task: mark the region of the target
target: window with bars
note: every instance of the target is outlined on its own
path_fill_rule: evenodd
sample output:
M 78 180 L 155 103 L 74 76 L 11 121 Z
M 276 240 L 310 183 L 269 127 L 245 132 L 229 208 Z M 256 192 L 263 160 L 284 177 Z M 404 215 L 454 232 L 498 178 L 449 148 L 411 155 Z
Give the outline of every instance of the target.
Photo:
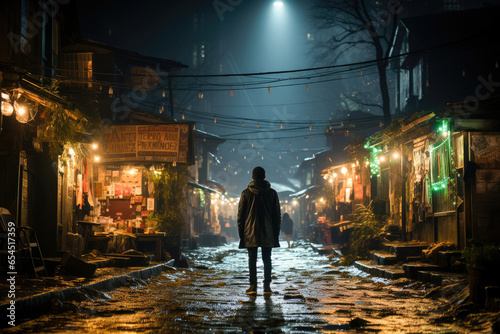
M 62 60 L 61 65 L 64 75 L 69 82 L 79 84 L 77 83 L 87 84 L 90 88 L 92 84 L 93 74 L 93 53 L 67 53 L 61 55 Z

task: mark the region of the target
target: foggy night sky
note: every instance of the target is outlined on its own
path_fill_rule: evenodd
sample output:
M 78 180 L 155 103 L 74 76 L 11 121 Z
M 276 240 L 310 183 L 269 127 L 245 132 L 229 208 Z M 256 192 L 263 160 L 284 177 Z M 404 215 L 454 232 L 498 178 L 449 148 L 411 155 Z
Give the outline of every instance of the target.
M 113 46 L 138 52 L 145 55 L 178 61 L 191 67 L 178 74 L 224 74 L 291 70 L 326 65 L 315 62 L 311 53 L 313 42 L 307 40 L 307 34 L 313 34 L 308 9 L 310 2 L 296 0 L 285 2 L 285 6 L 279 11 L 273 6 L 273 1 L 263 0 L 242 1 L 230 11 L 218 14 L 213 5 L 214 1 L 167 1 L 151 0 L 147 1 L 115 0 L 89 1 L 77 0 L 82 33 L 84 37 Z M 269 181 L 283 183 L 292 186 L 287 179 L 294 175 L 290 170 L 290 166 L 297 165 L 304 159 L 326 148 L 325 136 L 326 126 L 316 126 L 309 132 L 309 120 L 329 120 L 337 104 L 338 93 L 333 94 L 340 83 L 330 83 L 309 85 L 307 91 L 304 85 L 272 88 L 270 95 L 266 89 L 236 90 L 231 97 L 228 89 L 216 92 L 204 92 L 204 99 L 191 98 L 198 95 L 198 90 L 194 89 L 190 92 L 176 92 L 179 103 L 176 107 L 197 110 L 206 110 L 206 103 L 210 103 L 209 112 L 218 115 L 262 120 L 258 131 L 255 122 L 246 122 L 244 128 L 239 120 L 226 125 L 220 117 L 215 125 L 212 119 L 186 115 L 186 120 L 195 121 L 197 129 L 221 136 L 228 141 L 219 146 L 218 156 L 222 157 L 219 169 L 228 168 L 231 172 L 231 179 L 224 182 L 238 185 L 229 191 L 238 194 L 251 179 L 247 173 L 258 164 L 266 168 Z M 194 46 L 202 44 L 207 48 L 204 66 L 193 66 L 192 51 Z M 232 82 L 236 84 L 249 81 L 246 77 L 202 80 L 213 83 Z M 266 119 L 284 121 L 284 128 L 264 123 Z M 301 126 L 289 125 L 287 121 L 302 122 Z M 234 161 L 238 167 L 238 174 L 234 174 Z M 197 27 L 192 21 L 196 15 Z M 302 129 L 289 131 L 297 126 Z M 300 189 L 296 183 L 293 190 Z M 180 112 L 175 115 L 179 120 Z

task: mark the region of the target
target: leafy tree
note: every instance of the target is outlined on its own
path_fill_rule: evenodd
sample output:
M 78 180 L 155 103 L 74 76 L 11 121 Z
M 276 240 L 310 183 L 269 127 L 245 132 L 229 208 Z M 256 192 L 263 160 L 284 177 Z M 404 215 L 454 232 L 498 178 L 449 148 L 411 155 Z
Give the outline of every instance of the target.
M 326 36 L 317 43 L 316 51 L 320 51 L 320 58 L 337 61 L 340 56 L 355 52 L 374 55 L 377 62 L 376 66 L 379 78 L 378 82 L 381 96 L 383 113 L 386 121 L 391 120 L 390 109 L 390 98 L 387 72 L 388 60 L 392 44 L 396 35 L 398 16 L 402 9 L 398 0 L 318 0 L 317 5 L 313 10 L 313 18 L 321 32 Z
M 160 172 L 150 173 L 149 177 L 154 183 L 154 195 L 158 198 L 157 208 L 150 218 L 158 221 L 158 227 L 167 233 L 166 239 L 169 246 L 181 246 L 183 233 L 186 223 L 183 213 L 185 208 L 186 198 L 184 195 L 184 190 L 187 185 L 188 179 L 188 170 L 187 165 L 183 165 L 173 166 L 169 164 L 165 164 Z
M 59 82 L 56 80 L 51 80 L 49 84 L 41 89 L 43 89 L 60 100 L 60 102 L 53 102 L 44 109 L 38 121 L 38 125 L 43 132 L 43 139 L 49 143 L 49 152 L 52 159 L 56 161 L 64 145 L 71 147 L 81 146 L 81 134 L 86 133 L 95 126 L 99 120 L 98 116 L 89 117 L 88 114 L 84 113 L 73 104 L 69 103 L 66 96 L 61 93 L 59 87 Z

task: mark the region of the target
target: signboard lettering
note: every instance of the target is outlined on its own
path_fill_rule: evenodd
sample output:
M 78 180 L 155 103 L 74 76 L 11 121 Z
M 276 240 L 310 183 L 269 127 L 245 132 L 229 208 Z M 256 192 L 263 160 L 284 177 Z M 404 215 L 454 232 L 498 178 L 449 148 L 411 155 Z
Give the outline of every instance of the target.
M 107 128 L 105 136 L 103 162 L 138 161 L 179 162 L 184 163 L 188 163 L 188 149 L 191 132 L 190 129 L 191 124 L 175 124 L 171 125 L 117 125 Z

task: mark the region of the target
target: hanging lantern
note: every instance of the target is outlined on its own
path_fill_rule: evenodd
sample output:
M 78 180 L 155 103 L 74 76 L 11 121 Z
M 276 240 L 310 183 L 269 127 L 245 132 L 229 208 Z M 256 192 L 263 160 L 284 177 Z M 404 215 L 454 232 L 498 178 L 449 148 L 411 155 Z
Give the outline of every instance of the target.
M 184 112 L 181 117 L 183 121 L 185 118 Z
M 255 127 L 259 128 L 259 122 L 257 122 L 257 126 Z
M 214 119 L 214 123 L 217 123 L 217 120 L 215 115 Z
M 2 115 L 6 116 L 10 116 L 13 114 L 14 110 L 14 108 L 10 100 L 10 96 L 8 93 L 2 92 L 1 95 L 1 111 Z
M 271 90 L 269 86 L 268 89 L 268 94 L 271 94 Z
M 308 85 L 307 83 L 306 86 L 306 90 L 309 90 Z
M 203 99 L 203 95 L 204 96 L 202 92 L 200 91 L 198 95 L 199 99 Z
M 360 76 L 362 76 L 362 68 L 360 67 L 359 73 L 360 71 Z
M 312 124 L 310 124 L 309 131 L 312 131 Z
M 108 94 L 111 96 L 113 96 L 113 89 L 110 85 L 109 91 L 108 89 Z
M 162 97 L 165 98 L 166 94 L 165 90 L 163 90 L 162 93 Z
M 231 88 L 230 92 L 230 96 L 233 96 L 233 90 Z
M 283 127 L 283 125 L 281 121 L 280 123 L 280 129 L 284 128 Z

